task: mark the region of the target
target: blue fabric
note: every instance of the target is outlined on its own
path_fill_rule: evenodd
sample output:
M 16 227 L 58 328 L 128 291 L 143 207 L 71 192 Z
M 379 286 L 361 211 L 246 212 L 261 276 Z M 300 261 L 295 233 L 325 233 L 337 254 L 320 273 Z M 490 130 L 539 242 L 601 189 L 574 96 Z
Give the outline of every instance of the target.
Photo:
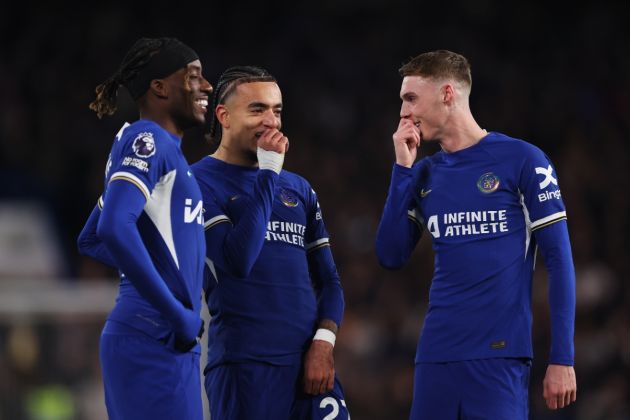
M 395 164 L 392 170 L 391 180 L 388 195 L 378 228 L 375 249 L 380 264 L 384 267 L 392 270 L 401 268 L 408 260 L 419 239 L 423 229 L 414 212 L 413 191 L 413 169 Z
M 144 195 L 130 183 L 119 181 L 111 184 L 108 189 L 108 194 L 103 211 L 100 217 L 97 230 L 98 235 L 103 241 L 115 261 L 117 266 L 133 284 L 140 294 L 170 322 L 176 334 L 180 336 L 184 342 L 189 342 L 194 340 L 200 330 L 201 324 L 199 313 L 187 308 L 175 298 L 155 268 L 150 256 L 143 243 L 136 224 L 139 216 L 145 204 Z
M 95 206 L 90 215 L 78 238 L 77 244 L 79 251 L 82 255 L 88 256 L 102 263 L 111 267 L 116 267 L 116 265 L 106 246 L 98 236 L 96 232 L 101 211 L 98 205 Z
M 293 420 L 349 420 L 349 415 L 341 385 L 336 376 L 334 390 L 315 396 L 307 395 L 302 390 L 300 365 L 278 366 L 261 363 L 236 363 L 216 366 L 206 372 L 205 385 L 210 407 L 211 419 L 268 420 L 284 419 Z
M 211 419 L 265 420 L 288 419 L 296 394 L 300 369 L 300 365 L 277 366 L 261 363 L 238 363 L 236 364 L 224 364 L 211 368 L 206 372 L 205 387 L 209 402 Z
M 209 368 L 224 363 L 258 361 L 278 365 L 299 365 L 317 327 L 319 320 L 330 319 L 340 325 L 343 311 L 343 294 L 316 194 L 304 179 L 284 169 L 279 176 L 268 170 L 232 165 L 211 157 L 206 157 L 192 166 L 203 195 L 206 224 L 207 255 L 209 262 L 206 298 L 212 318 L 209 328 Z
M 204 193 L 204 209 L 206 216 L 206 236 L 207 256 L 217 265 L 221 267 L 234 277 L 245 278 L 249 276 L 252 268 L 259 255 L 264 243 L 267 223 L 271 217 L 275 188 L 279 176 L 275 172 L 268 170 L 259 171 L 250 195 L 239 196 L 239 204 L 244 217 L 239 215 L 237 223 L 228 218 L 221 218 L 223 212 L 219 209 L 219 205 L 215 202 L 215 198 L 206 193 L 208 186 L 221 181 L 205 176 L 202 168 L 198 164 L 193 166 L 196 175 L 200 180 Z M 215 225 L 213 218 L 219 216 Z
M 100 355 L 105 393 L 105 402 L 110 420 L 146 419 L 177 420 L 184 419 L 203 420 L 203 409 L 200 391 L 201 387 L 199 372 L 199 354 L 191 352 L 187 353 L 179 353 L 167 348 L 163 343 L 123 324 L 119 324 L 109 320 L 101 336 L 100 347 Z
M 440 363 L 417 363 L 414 375 L 414 392 L 410 420 L 454 420 L 477 419 L 508 420 L 528 420 L 528 392 L 531 363 L 528 359 L 482 359 L 478 360 Z
M 333 390 L 327 392 L 316 396 L 309 395 L 299 391 L 291 412 L 290 420 L 350 420 L 350 415 L 346 403 L 342 386 L 337 377 L 335 375 L 334 386 Z
M 551 350 L 549 356 L 549 364 L 574 365 L 574 343 L 572 334 L 565 333 L 574 331 L 576 298 L 575 291 L 575 274 L 571 251 L 567 222 L 563 220 L 535 231 L 535 236 L 544 262 L 547 268 L 551 327 Z
M 439 362 L 491 358 L 521 357 L 532 358 L 531 327 L 531 291 L 537 241 L 542 239 L 549 255 L 545 260 L 548 270 L 552 273 L 551 284 L 552 325 L 553 359 L 569 364 L 573 358 L 573 324 L 571 318 L 574 311 L 574 276 L 568 235 L 545 234 L 555 224 L 565 224 L 566 215 L 556 174 L 548 157 L 539 149 L 528 143 L 493 132 L 473 146 L 454 153 L 439 152 L 419 161 L 410 169 L 394 165 L 390 189 L 377 235 L 376 252 L 382 265 L 388 268 L 398 268 L 405 264 L 418 241 L 421 231 L 427 231 L 431 236 L 435 256 L 434 273 L 429 294 L 429 304 L 416 355 L 416 362 Z
M 120 292 L 114 308 L 108 318 L 128 325 L 156 338 L 171 334 L 172 343 L 193 343 L 199 332 L 202 324 L 200 316 L 205 250 L 201 194 L 191 171 L 181 151 L 179 138 L 171 134 L 152 121 L 141 120 L 131 125 L 126 124 L 116 136 L 107 164 L 101 213 L 95 206 L 79 238 L 80 251 L 116 268 L 121 272 Z

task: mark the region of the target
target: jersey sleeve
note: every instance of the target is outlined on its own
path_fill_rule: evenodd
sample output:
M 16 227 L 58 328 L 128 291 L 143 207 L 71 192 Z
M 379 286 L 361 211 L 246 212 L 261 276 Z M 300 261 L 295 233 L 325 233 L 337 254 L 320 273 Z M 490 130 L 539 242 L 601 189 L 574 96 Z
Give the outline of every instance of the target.
M 557 176 L 554 168 L 550 160 L 541 150 L 533 147 L 525 153 L 525 162 L 523 166 L 519 181 L 519 189 L 522 196 L 523 202 L 532 232 L 544 227 L 562 220 L 566 219 L 566 213 L 564 204 L 562 200 Z
M 534 148 L 526 154 L 519 184 L 528 224 L 534 235 L 548 272 L 548 281 L 551 327 L 551 340 L 550 363 L 569 365 L 573 365 L 574 351 L 573 341 L 575 310 L 575 275 L 566 220 L 566 211 L 561 195 L 558 179 L 553 165 L 548 157 L 539 149 Z
M 549 355 L 549 364 L 574 365 L 574 344 L 573 340 L 574 334 L 576 296 L 575 285 L 575 274 L 567 225 L 566 221 L 563 220 L 540 229 L 534 233 L 548 273 L 548 287 L 551 325 L 551 347 Z
M 397 269 L 402 267 L 408 260 L 422 233 L 422 220 L 413 198 L 414 176 L 414 168 L 407 168 L 394 163 L 388 195 L 377 231 L 376 244 L 376 253 L 379 261 L 382 266 L 389 269 Z
M 165 316 L 171 325 L 177 336 L 185 343 L 191 343 L 199 333 L 202 323 L 198 313 L 189 308 L 175 298 L 158 272 L 140 235 L 137 225 L 137 221 L 146 203 L 146 199 L 135 187 L 128 183 L 115 183 L 110 185 L 109 192 L 105 198 L 102 211 L 99 217 L 97 227 L 97 236 L 102 239 L 116 265 L 125 275 L 143 297 Z
M 275 186 L 279 176 L 271 170 L 259 170 L 256 178 L 252 194 L 248 196 L 242 196 L 232 202 L 233 212 L 232 218 L 228 216 L 228 211 L 218 204 L 217 198 L 209 188 L 201 184 L 204 206 L 206 249 L 207 256 L 211 261 L 212 265 L 216 264 L 236 277 L 243 278 L 248 276 L 261 251 L 265 238 L 267 224 L 270 219 L 273 205 Z
M 148 201 L 154 188 L 162 176 L 170 170 L 167 157 L 171 151 L 169 146 L 170 139 L 164 138 L 165 134 L 160 131 L 145 126 L 143 131 L 139 131 L 126 128 L 116 138 L 107 167 L 107 184 L 119 180 L 126 181 L 137 187 Z
M 94 208 L 91 213 L 77 240 L 78 249 L 81 254 L 91 257 L 104 264 L 113 267 L 117 267 L 112 257 L 104 243 L 97 235 L 97 227 L 103 204 L 102 197 L 99 197 L 98 203 Z
M 333 257 L 328 233 L 325 226 L 319 201 L 314 190 L 308 186 L 307 211 L 307 223 L 305 235 L 305 244 L 309 269 L 309 273 L 317 295 L 318 305 L 318 320 L 333 320 L 339 328 L 341 324 L 345 305 L 342 285 Z

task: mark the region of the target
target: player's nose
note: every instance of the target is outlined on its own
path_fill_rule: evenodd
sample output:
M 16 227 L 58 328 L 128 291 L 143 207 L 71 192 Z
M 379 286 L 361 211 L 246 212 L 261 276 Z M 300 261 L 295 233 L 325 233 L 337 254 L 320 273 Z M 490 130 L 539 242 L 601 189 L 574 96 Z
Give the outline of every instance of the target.
M 206 80 L 202 75 L 201 79 L 201 83 L 200 90 L 208 94 L 211 94 L 213 90 L 213 87 L 208 80 Z
M 411 114 L 409 106 L 404 101 L 402 105 L 401 104 L 400 114 L 400 118 L 410 118 Z
M 272 110 L 267 110 L 264 114 L 263 119 L 263 123 L 265 127 L 270 128 L 279 128 L 280 122 L 279 118 L 278 118 Z

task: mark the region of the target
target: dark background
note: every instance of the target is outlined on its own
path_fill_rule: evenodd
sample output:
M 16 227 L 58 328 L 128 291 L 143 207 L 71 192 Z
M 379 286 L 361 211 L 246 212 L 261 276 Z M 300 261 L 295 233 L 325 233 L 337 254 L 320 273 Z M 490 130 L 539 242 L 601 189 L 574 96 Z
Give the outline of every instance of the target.
M 396 70 L 413 55 L 435 49 L 449 49 L 466 55 L 473 67 L 472 111 L 481 127 L 525 139 L 543 149 L 555 164 L 568 215 L 577 275 L 576 369 L 578 377 L 578 403 L 555 414 L 545 409 L 541 390 L 549 344 L 545 265 L 539 263 L 534 288 L 534 340 L 536 353 L 531 384 L 531 419 L 630 419 L 630 350 L 629 219 L 630 63 L 628 2 L 554 5 L 539 5 L 528 2 L 466 1 L 437 2 L 385 0 L 268 3 L 248 1 L 224 2 L 86 5 L 61 10 L 57 5 L 5 6 L 0 18 L 0 203 L 38 202 L 52 219 L 60 267 L 47 275 L 61 282 L 116 282 L 112 271 L 76 253 L 75 239 L 102 189 L 104 167 L 113 137 L 123 123 L 137 118 L 133 103 L 121 88 L 118 113 L 101 121 L 87 107 L 94 97 L 94 88 L 114 72 L 128 48 L 141 36 L 175 36 L 197 50 L 212 85 L 226 67 L 239 64 L 260 64 L 277 77 L 284 96 L 283 129 L 292 143 L 284 167 L 306 177 L 318 193 L 345 291 L 347 309 L 336 349 L 336 361 L 353 419 L 404 419 L 410 408 L 415 347 L 426 308 L 433 262 L 429 239 L 424 237 L 406 269 L 391 273 L 379 267 L 373 252 L 374 236 L 387 189 L 393 158 L 391 136 L 398 124 L 400 77 Z M 85 383 L 99 383 L 97 347 L 100 324 L 73 326 L 69 320 L 63 326 L 39 323 L 31 328 L 41 356 L 25 367 L 12 359 L 9 347 L 18 322 L 0 323 L 0 419 L 37 418 L 23 411 L 34 388 L 54 385 L 77 406 Z M 186 133 L 183 148 L 190 163 L 211 152 L 200 129 Z M 64 418 L 93 418 L 85 407 Z M 0 269 L 0 294 L 9 276 Z

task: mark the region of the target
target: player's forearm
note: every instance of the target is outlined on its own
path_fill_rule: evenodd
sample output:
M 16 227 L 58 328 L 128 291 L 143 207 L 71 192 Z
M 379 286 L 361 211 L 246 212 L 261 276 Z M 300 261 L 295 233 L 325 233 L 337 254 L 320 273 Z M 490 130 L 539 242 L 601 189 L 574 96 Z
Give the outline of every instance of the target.
M 534 233 L 548 272 L 549 280 L 549 298 L 551 322 L 551 340 L 550 363 L 564 365 L 574 365 L 574 345 L 573 341 L 575 314 L 575 275 L 566 220 L 564 220 L 541 229 Z
M 413 226 L 408 213 L 412 199 L 410 191 L 413 180 L 412 169 L 406 168 L 399 165 L 394 165 L 390 187 L 377 232 L 376 241 L 376 253 L 381 265 L 389 269 L 397 269 L 402 267 L 407 261 L 419 238 L 419 230 Z
M 327 320 L 332 324 L 330 328 L 321 326 L 320 320 L 320 327 L 329 329 L 334 332 L 341 324 L 345 305 L 342 285 L 333 259 L 330 246 L 325 246 L 308 253 L 309 268 L 311 276 L 318 291 L 318 318 L 321 320 Z
M 273 205 L 275 187 L 279 176 L 275 172 L 268 170 L 260 170 L 256 179 L 252 195 L 244 198 L 245 202 L 245 210 L 233 227 L 227 230 L 219 249 L 222 255 L 219 256 L 219 264 L 223 261 L 223 266 L 227 271 L 236 276 L 242 278 L 249 276 L 251 270 L 259 255 L 265 240 L 267 225 L 271 216 Z M 209 253 L 213 252 L 209 243 L 208 249 Z
M 107 198 L 97 226 L 97 233 L 109 251 L 116 266 L 121 270 L 142 296 L 168 320 L 177 334 L 187 341 L 192 341 L 196 335 L 200 325 L 191 325 L 195 319 L 191 311 L 175 298 L 157 271 L 143 242 L 137 227 L 137 220 L 144 206 L 145 199 L 141 192 L 134 186 L 123 181 L 117 181 L 109 185 Z
M 97 226 L 101 211 L 99 207 L 95 206 L 89 217 L 78 238 L 77 243 L 80 254 L 88 256 L 104 264 L 115 267 L 115 263 L 105 245 L 97 235 Z

